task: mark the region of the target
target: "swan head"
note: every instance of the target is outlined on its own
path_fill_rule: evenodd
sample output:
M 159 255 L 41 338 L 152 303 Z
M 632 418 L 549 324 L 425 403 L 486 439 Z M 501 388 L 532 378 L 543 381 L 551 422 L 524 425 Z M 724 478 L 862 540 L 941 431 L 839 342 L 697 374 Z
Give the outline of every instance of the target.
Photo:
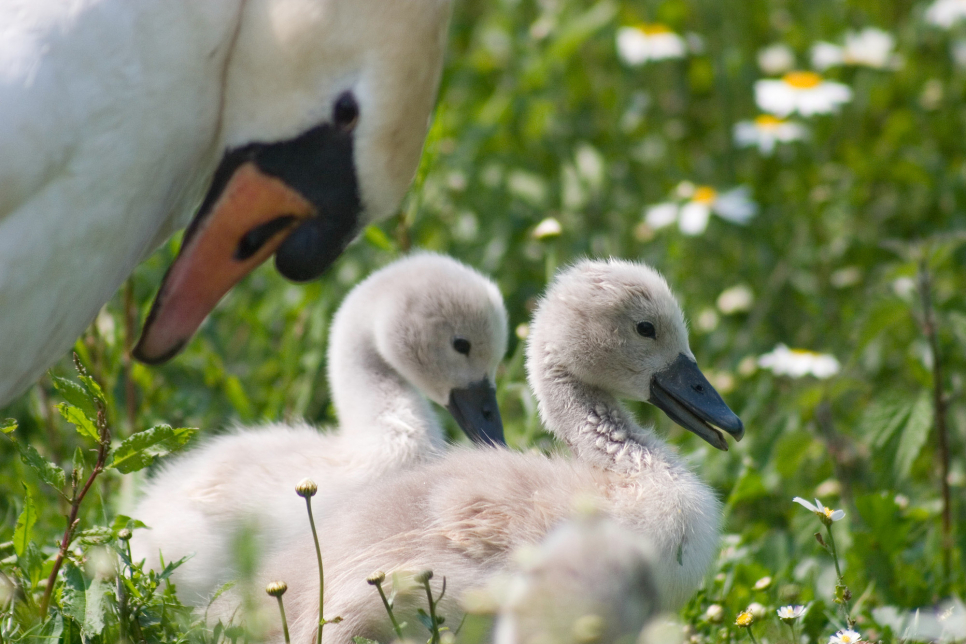
M 184 235 L 181 251 L 164 279 L 134 355 L 146 363 L 161 363 L 177 354 L 222 296 L 236 283 L 274 253 L 278 272 L 295 282 L 318 278 L 365 226 L 393 214 L 415 174 L 439 85 L 451 0 L 254 0 L 243 4 L 227 57 L 218 149 L 222 157 L 201 206 Z
M 605 261 L 584 260 L 559 273 L 541 302 L 533 322 L 528 349 L 528 369 L 531 374 L 564 372 L 591 386 L 625 399 L 650 402 L 660 408 L 674 421 L 719 449 L 728 450 L 722 430 L 739 441 L 743 435 L 743 424 L 724 402 L 699 369 L 689 346 L 687 327 L 680 306 L 663 277 L 655 270 L 641 263 L 612 259 Z
M 496 400 L 495 375 L 507 347 L 507 316 L 500 292 L 490 280 L 474 270 L 448 257 L 427 253 L 421 253 L 390 265 L 380 273 L 378 294 L 366 293 L 366 297 L 379 296 L 378 307 L 372 307 L 374 337 L 377 351 L 391 367 L 432 401 L 448 409 L 462 429 L 474 442 L 505 444 L 502 422 Z

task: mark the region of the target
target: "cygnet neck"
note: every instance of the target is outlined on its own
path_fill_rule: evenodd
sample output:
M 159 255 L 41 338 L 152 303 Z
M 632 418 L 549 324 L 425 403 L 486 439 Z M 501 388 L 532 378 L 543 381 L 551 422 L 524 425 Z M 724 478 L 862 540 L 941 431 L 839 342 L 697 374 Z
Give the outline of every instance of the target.
M 658 464 L 676 466 L 680 461 L 667 447 L 664 441 L 650 428 L 641 427 L 613 394 L 585 382 L 563 368 L 557 367 L 540 374 L 534 374 L 534 385 L 545 424 L 556 436 L 567 443 L 577 459 L 607 470 L 631 477 L 638 475 Z
M 431 451 L 444 445 L 441 428 L 430 404 L 422 394 L 394 368 L 386 360 L 378 350 L 372 318 L 367 307 L 361 307 L 368 310 L 355 314 L 350 310 L 337 317 L 330 340 L 328 379 L 341 434 L 349 439 L 366 443 L 366 447 L 397 452 L 403 445 L 415 454 Z

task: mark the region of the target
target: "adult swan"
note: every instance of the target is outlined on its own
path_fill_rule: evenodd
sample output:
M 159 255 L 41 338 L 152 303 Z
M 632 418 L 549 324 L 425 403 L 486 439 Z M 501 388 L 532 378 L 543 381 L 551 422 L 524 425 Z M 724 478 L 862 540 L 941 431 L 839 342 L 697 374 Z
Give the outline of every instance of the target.
M 450 0 L 152 0 L 131 3 L 124 0 L 11 0 L 0 4 L 0 394 L 1 405 L 26 388 L 67 349 L 141 259 L 187 220 L 187 215 L 201 202 L 184 236 L 181 252 L 164 279 L 135 353 L 144 362 L 161 362 L 175 355 L 229 288 L 273 253 L 280 273 L 298 282 L 319 276 L 364 226 L 389 215 L 396 208 L 415 171 L 438 86 Z

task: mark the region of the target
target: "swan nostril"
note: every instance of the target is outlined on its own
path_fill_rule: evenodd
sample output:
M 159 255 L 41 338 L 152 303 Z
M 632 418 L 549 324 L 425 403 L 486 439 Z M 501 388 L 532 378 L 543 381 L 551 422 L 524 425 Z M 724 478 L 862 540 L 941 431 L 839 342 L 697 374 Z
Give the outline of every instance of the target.
M 492 410 L 489 408 L 483 408 L 482 411 L 482 416 L 483 416 L 485 420 L 492 420 L 493 414 Z
M 702 384 L 694 384 L 696 385 L 692 385 L 692 387 L 695 391 L 699 393 L 703 393 L 704 392 L 704 388 Z

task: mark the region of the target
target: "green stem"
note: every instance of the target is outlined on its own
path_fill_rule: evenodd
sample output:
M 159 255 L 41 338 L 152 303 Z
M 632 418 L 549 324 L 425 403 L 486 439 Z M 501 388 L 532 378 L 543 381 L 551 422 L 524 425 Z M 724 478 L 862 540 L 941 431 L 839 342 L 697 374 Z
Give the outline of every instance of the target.
M 750 625 L 747 627 L 747 631 L 751 640 L 752 640 L 753 644 L 758 644 L 758 642 L 753 633 L 752 628 Z
M 433 598 L 429 581 L 428 579 L 423 582 L 427 596 L 429 605 L 432 628 L 430 644 L 440 644 L 440 639 L 439 626 L 436 615 L 436 603 Z
M 377 590 L 384 606 L 388 614 L 394 630 L 398 638 L 402 641 L 403 636 L 401 628 L 396 619 L 386 596 L 381 586 L 381 582 L 380 584 L 376 584 Z
M 290 636 L 283 604 L 283 600 L 281 594 L 277 598 L 281 619 L 282 624 L 283 628 L 284 640 L 286 644 L 290 644 Z M 320 633 L 321 631 L 321 625 L 320 627 Z
M 307 510 L 312 532 L 317 558 L 320 584 L 319 597 L 319 626 L 316 640 L 317 644 L 321 644 L 323 628 L 325 624 L 323 603 L 324 599 L 324 584 L 323 565 L 319 541 L 312 511 L 311 502 L 311 497 L 306 497 Z
M 830 552 L 833 558 L 839 583 L 842 583 L 843 576 L 840 567 L 839 561 L 837 555 L 837 550 L 835 545 L 834 538 L 831 528 L 831 524 L 826 525 L 829 542 Z

